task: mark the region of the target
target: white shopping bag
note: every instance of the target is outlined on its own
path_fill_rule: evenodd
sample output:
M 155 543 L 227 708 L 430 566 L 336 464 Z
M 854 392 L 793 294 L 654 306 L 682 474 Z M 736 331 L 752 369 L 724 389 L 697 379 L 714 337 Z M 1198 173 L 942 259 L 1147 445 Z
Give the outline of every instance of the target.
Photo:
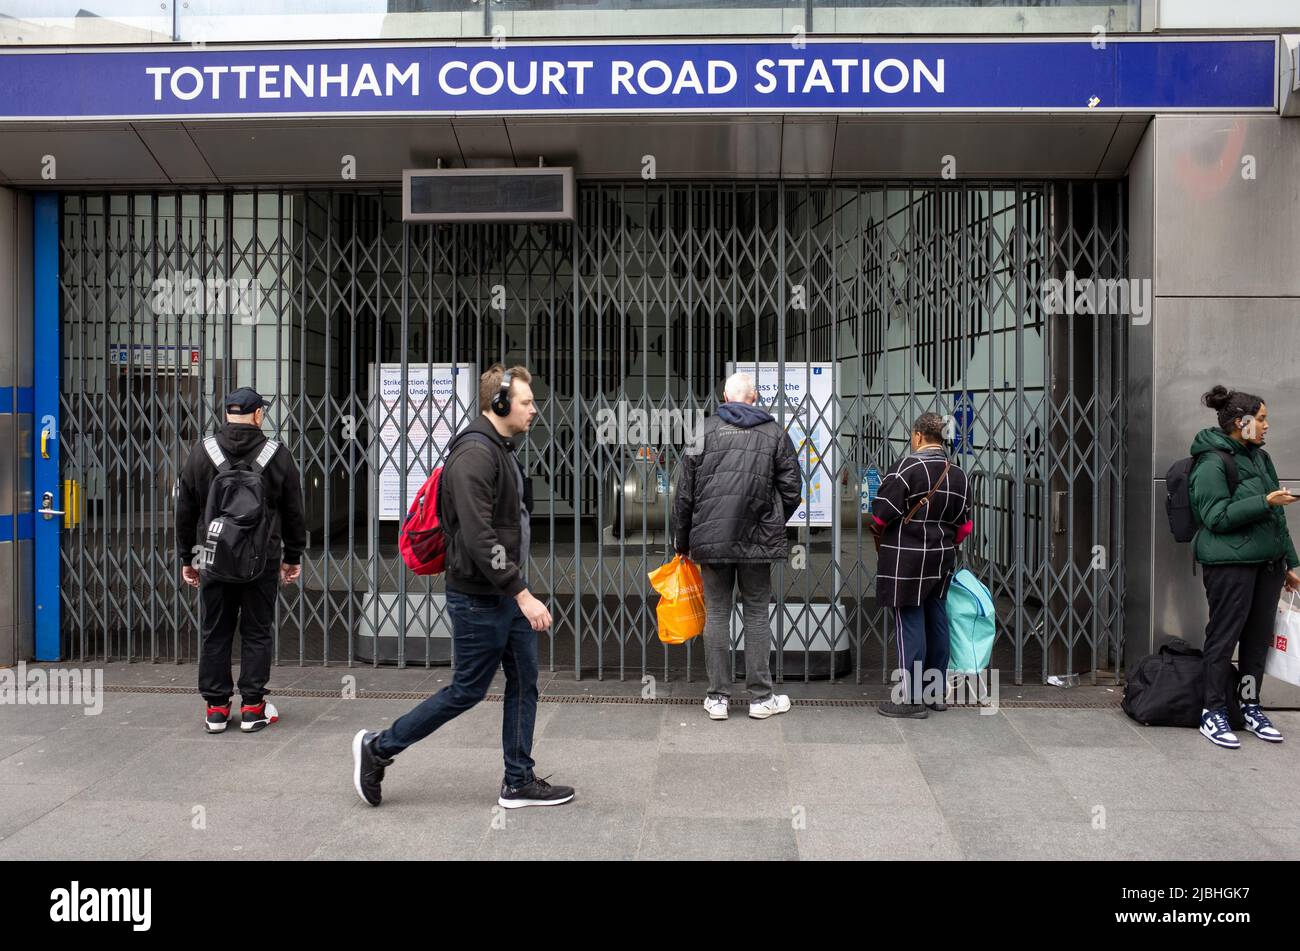
M 1274 625 L 1274 633 L 1266 661 L 1266 674 L 1300 687 L 1300 606 L 1296 606 L 1296 593 L 1285 593 L 1279 604 Z

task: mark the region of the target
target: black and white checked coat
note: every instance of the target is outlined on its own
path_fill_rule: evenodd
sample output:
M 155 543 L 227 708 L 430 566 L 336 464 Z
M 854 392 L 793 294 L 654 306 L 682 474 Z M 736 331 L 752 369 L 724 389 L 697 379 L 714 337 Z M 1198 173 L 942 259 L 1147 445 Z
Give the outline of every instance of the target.
M 888 470 L 880 485 L 872 507 L 873 518 L 884 526 L 877 570 L 876 591 L 878 605 L 891 607 L 918 606 L 925 600 L 945 597 L 955 566 L 958 534 L 969 532 L 970 504 L 966 473 L 954 462 L 943 483 L 928 504 L 923 504 L 906 527 L 902 524 L 907 512 L 931 490 L 942 474 L 947 458 L 944 447 L 927 447 L 903 458 Z

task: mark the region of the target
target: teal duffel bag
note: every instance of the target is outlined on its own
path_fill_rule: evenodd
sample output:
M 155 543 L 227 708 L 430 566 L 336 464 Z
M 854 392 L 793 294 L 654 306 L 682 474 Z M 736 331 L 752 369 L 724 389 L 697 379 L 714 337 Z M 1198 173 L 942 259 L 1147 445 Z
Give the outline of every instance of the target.
M 953 576 L 946 599 L 946 604 L 950 633 L 950 649 L 949 670 L 971 674 L 981 672 L 988 666 L 996 631 L 993 599 L 988 588 L 969 570 L 963 568 Z

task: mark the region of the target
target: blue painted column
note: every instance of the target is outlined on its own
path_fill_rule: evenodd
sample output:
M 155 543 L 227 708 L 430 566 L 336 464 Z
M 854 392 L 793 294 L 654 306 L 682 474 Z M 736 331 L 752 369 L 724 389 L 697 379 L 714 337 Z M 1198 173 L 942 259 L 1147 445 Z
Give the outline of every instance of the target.
M 61 510 L 59 406 L 61 356 L 60 343 L 61 323 L 59 305 L 59 196 L 52 192 L 34 196 L 33 261 L 33 345 L 34 349 L 33 372 L 33 495 L 36 509 Z M 38 511 L 34 517 L 35 658 L 39 661 L 60 661 L 61 583 L 60 552 L 63 515 L 44 516 Z

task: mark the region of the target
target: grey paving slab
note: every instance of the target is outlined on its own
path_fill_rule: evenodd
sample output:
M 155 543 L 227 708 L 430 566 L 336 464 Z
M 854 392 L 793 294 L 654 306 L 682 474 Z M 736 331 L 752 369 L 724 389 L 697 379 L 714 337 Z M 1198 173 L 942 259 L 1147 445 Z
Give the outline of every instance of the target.
M 1088 815 L 1079 813 L 1035 817 L 1032 822 L 1023 817 L 1006 816 L 993 818 L 966 817 L 962 818 L 946 817 L 948 825 L 965 859 L 978 860 L 1097 861 L 1116 857 L 1102 833 L 1094 828 Z
M 553 783 L 573 786 L 586 802 L 633 805 L 640 811 L 649 800 L 658 764 L 660 746 L 657 742 L 637 740 L 607 741 L 585 740 L 559 740 L 544 738 L 535 744 L 533 752 L 537 773 Z
M 552 860 L 629 860 L 636 857 L 641 838 L 644 819 L 642 808 L 591 800 L 579 792 L 573 801 L 562 805 L 497 811 L 487 834 L 483 837 L 476 858 L 497 860 L 522 860 L 543 857 Z
M 905 741 L 896 721 L 879 715 L 873 707 L 820 707 L 813 703 L 801 703 L 792 707 L 791 713 L 779 717 L 783 738 L 787 743 L 828 744 L 901 745 Z
M 951 756 L 971 754 L 1028 756 L 1032 753 L 1032 748 L 1006 717 L 999 713 L 985 714 L 969 709 L 951 709 L 943 713 L 934 713 L 924 720 L 897 719 L 893 721 L 907 742 L 919 756 Z
M 275 736 L 270 728 L 255 734 L 227 733 L 187 739 L 145 737 L 151 741 L 120 761 L 117 769 L 100 776 L 83 790 L 83 799 L 122 801 L 138 799 L 147 796 L 192 803 L 216 792 L 261 789 L 269 785 L 264 770 L 270 755 L 290 740 L 284 732 Z M 59 750 L 53 750 L 56 757 L 65 755 Z
M 553 712 L 545 728 L 546 739 L 652 740 L 658 738 L 663 714 L 661 709 L 651 705 L 605 704 L 544 704 Z
M 1157 754 L 1144 747 L 1136 749 L 1125 747 L 1118 749 L 1082 748 L 1052 748 L 1038 751 L 1038 755 L 1069 794 L 1090 808 L 1097 805 L 1113 808 L 1160 810 L 1175 808 L 1181 811 L 1216 811 L 1222 808 L 1222 800 L 1190 770 L 1175 760 Z
M 84 788 L 124 770 L 134 757 L 150 749 L 156 756 L 161 738 L 152 731 L 126 728 L 118 731 L 89 730 L 64 728 L 44 736 L 41 740 L 14 753 L 0 761 L 0 784 L 19 784 L 66 785 Z
M 796 832 L 800 857 L 809 860 L 904 860 L 908 861 L 959 860 L 964 856 L 938 808 L 932 806 L 894 807 L 866 812 L 840 811 L 830 807 L 809 807 L 804 817 L 804 827 Z
M 477 853 L 493 817 L 487 806 L 471 809 L 458 805 L 449 805 L 430 799 L 416 808 L 390 808 L 390 804 L 371 809 L 358 802 L 357 811 L 346 816 L 333 836 L 313 850 L 307 857 L 314 860 L 468 860 Z
M 0 760 L 28 747 L 44 738 L 44 734 L 0 734 Z
M 1260 814 L 1245 818 L 1248 824 L 1258 838 L 1263 841 L 1276 858 L 1292 861 L 1300 859 L 1300 822 L 1294 810 L 1289 815 L 1271 816 Z
M 901 744 L 868 746 L 846 745 L 806 744 L 787 747 L 786 752 L 791 802 L 793 806 L 834 808 L 844 812 L 860 812 L 878 806 L 935 807 L 935 801 L 926 779 L 911 751 Z
M 296 791 L 278 790 L 268 784 L 262 788 L 253 802 L 246 793 L 211 795 L 189 809 L 179 829 L 172 828 L 144 853 L 143 858 L 198 860 L 235 859 L 241 861 L 276 859 L 296 860 L 306 858 L 336 835 L 341 823 L 348 820 L 355 811 L 346 799 L 337 795 L 309 796 Z
M 735 752 L 758 750 L 778 755 L 782 745 L 781 721 L 796 714 L 792 712 L 763 720 L 755 720 L 748 717 L 746 707 L 733 711 L 726 721 L 714 721 L 709 718 L 702 707 L 670 705 L 664 708 L 660 720 L 660 740 L 664 751 L 695 753 L 706 752 Z
M 79 787 L 74 785 L 8 785 L 0 784 L 0 840 L 37 820 L 46 813 L 56 808 L 79 791 Z
M 155 799 L 100 801 L 73 797 L 0 841 L 0 860 L 136 860 L 170 840 L 176 840 L 189 834 L 194 816 L 190 806 L 184 803 Z M 279 834 L 268 842 L 269 847 L 278 849 Z
M 1036 749 L 1059 747 L 1095 747 L 1111 749 L 1122 748 L 1144 750 L 1147 745 L 1137 731 L 1141 729 L 1120 710 L 1075 710 L 1069 718 L 1062 718 L 1058 710 L 1005 708 L 1000 712 L 1031 748 Z
M 1279 854 L 1279 845 L 1268 841 L 1245 822 L 1232 821 L 1222 812 L 1214 813 L 1112 809 L 1105 812 L 1105 827 L 1097 832 L 1105 858 L 1116 860 L 1181 860 L 1215 862 L 1248 861 L 1300 857 L 1297 853 Z
M 917 762 L 941 810 L 947 817 L 970 818 L 1033 817 L 1038 819 L 1065 812 L 1083 814 L 1083 807 L 1038 755 L 969 754 L 938 756 L 917 756 Z
M 640 860 L 756 861 L 795 860 L 800 856 L 791 817 L 752 818 L 716 817 L 712 818 L 655 816 L 647 819 L 642 835 L 638 856 Z
M 659 757 L 649 809 L 651 817 L 728 818 L 776 818 L 789 821 L 791 803 L 785 759 L 776 753 L 755 752 L 693 753 L 663 752 Z

